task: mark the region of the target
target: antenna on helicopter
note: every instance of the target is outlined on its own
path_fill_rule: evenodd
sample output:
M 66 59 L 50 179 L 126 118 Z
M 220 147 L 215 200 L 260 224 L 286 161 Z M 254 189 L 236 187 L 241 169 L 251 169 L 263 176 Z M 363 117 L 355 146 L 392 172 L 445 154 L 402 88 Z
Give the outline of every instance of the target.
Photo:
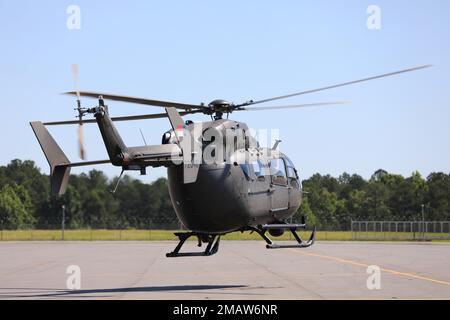
M 145 145 L 146 147 L 147 145 L 147 143 L 145 138 L 141 129 L 139 129 L 141 136 Z
M 277 139 L 276 138 L 275 143 L 272 148 L 272 150 L 276 150 L 281 142 L 283 141 L 281 140 Z
M 113 194 L 115 194 L 117 190 L 123 175 L 124 171 L 123 168 L 122 170 L 115 185 L 114 189 L 110 191 Z

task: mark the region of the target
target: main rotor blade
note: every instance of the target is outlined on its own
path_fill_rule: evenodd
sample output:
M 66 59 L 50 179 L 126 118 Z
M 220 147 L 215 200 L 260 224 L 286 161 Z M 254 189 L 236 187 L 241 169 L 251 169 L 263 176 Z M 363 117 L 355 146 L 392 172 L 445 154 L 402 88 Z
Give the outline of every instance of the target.
M 233 111 L 258 111 L 269 110 L 282 109 L 303 108 L 310 107 L 323 106 L 332 105 L 347 104 L 352 103 L 349 101 L 338 101 L 334 102 L 329 102 L 315 103 L 305 104 L 293 105 L 277 106 L 257 107 L 241 107 Z
M 160 113 L 162 114 L 154 114 L 138 115 L 132 116 L 112 117 L 111 120 L 114 121 L 125 121 L 142 120 L 149 119 L 166 118 L 168 114 L 164 113 Z M 60 125 L 69 125 L 78 124 L 81 122 L 78 120 L 72 120 L 68 121 L 62 121 L 50 122 L 42 123 L 47 126 Z M 180 112 L 181 117 L 182 116 L 186 115 L 199 113 L 203 113 L 203 111 L 199 110 L 191 110 L 193 111 Z M 82 124 L 96 123 L 96 119 L 90 119 L 88 120 L 82 120 Z
M 150 99 L 144 98 L 132 97 L 119 95 L 102 93 L 96 92 L 82 91 L 78 93 L 82 96 L 98 99 L 97 98 L 102 95 L 104 99 L 123 102 L 146 105 L 154 106 L 167 107 L 174 107 L 178 109 L 190 110 L 193 109 L 199 109 L 204 110 L 209 109 L 205 106 L 201 105 L 188 104 L 173 102 L 157 100 Z M 67 92 L 64 94 L 72 95 L 76 95 L 77 92 L 70 91 L 72 92 Z
M 346 82 L 321 88 L 309 90 L 291 94 L 270 98 L 257 101 L 250 101 L 236 106 L 238 107 L 251 105 L 264 103 L 277 100 L 284 99 L 297 96 L 308 94 L 346 86 L 369 81 L 386 77 L 397 75 L 404 73 L 411 72 L 427 68 L 432 67 L 432 65 L 425 65 L 416 67 L 402 70 L 375 76 L 354 81 Z

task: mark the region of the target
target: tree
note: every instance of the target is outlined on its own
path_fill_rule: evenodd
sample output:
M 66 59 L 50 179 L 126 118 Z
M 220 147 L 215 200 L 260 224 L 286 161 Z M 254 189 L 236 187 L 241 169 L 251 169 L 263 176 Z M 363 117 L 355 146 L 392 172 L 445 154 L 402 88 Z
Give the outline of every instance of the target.
M 32 208 L 32 204 L 31 199 L 24 187 L 15 184 L 11 185 L 7 184 L 0 189 L 0 221 L 3 228 L 10 229 L 28 228 L 32 226 L 35 220 L 31 212 Z
M 427 205 L 427 220 L 450 220 L 450 175 L 444 173 L 439 173 L 433 173 L 428 176 L 426 182 L 427 189 L 424 198 Z
M 170 198 L 167 185 L 167 179 L 161 178 L 150 184 L 144 183 L 128 176 L 124 176 L 115 195 L 110 192 L 114 187 L 118 178 L 110 179 L 101 171 L 93 170 L 86 174 L 71 174 L 66 194 L 61 197 L 50 195 L 49 177 L 41 173 L 32 160 L 23 161 L 15 159 L 6 166 L 0 166 L 0 219 L 7 228 L 26 228 L 34 226 L 40 228 L 60 228 L 62 205 L 66 208 L 66 226 L 70 228 L 129 228 L 172 227 L 177 220 Z M 315 225 L 322 229 L 349 230 L 351 220 L 421 220 L 421 205 L 425 204 L 426 220 L 450 220 L 450 175 L 440 172 L 430 174 L 426 180 L 417 172 L 406 178 L 400 175 L 392 174 L 380 168 L 368 181 L 356 174 L 344 173 L 337 178 L 327 175 L 315 174 L 310 178 L 303 181 L 304 190 L 308 192 L 294 218 L 299 220 L 303 214 L 310 225 Z
M 359 175 L 355 174 L 351 175 L 347 173 L 343 173 L 338 179 L 340 187 L 339 186 L 340 191 L 339 196 L 341 198 L 348 199 L 351 191 L 356 190 L 364 190 L 366 187 L 368 183 Z
M 18 159 L 14 159 L 3 169 L 5 181 L 3 182 L 11 184 L 14 183 L 25 188 L 31 198 L 33 206 L 33 213 L 40 210 L 47 200 L 50 193 L 49 179 L 48 176 L 42 174 L 33 161 L 29 160 L 22 161 Z
M 340 224 L 336 216 L 336 209 L 340 204 L 335 193 L 329 191 L 325 188 L 320 188 L 316 189 L 312 188 L 306 189 L 309 193 L 307 194 L 308 202 L 312 211 L 317 219 L 317 226 L 322 229 L 327 228 L 337 228 Z
M 362 190 L 353 190 L 349 193 L 349 197 L 347 201 L 347 205 L 348 211 L 352 213 L 352 219 L 357 220 L 368 220 L 368 211 L 369 207 L 368 202 L 368 197 L 366 192 Z
M 298 222 L 301 221 L 302 217 L 305 217 L 306 223 L 311 226 L 317 226 L 319 222 L 313 211 L 311 210 L 308 199 L 309 198 L 305 197 L 302 202 L 301 206 L 298 210 L 293 217 L 294 220 Z

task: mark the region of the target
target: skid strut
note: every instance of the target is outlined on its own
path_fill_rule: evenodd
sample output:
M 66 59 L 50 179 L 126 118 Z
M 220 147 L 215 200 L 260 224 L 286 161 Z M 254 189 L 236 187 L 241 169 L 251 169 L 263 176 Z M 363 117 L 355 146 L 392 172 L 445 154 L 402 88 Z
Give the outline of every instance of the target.
M 303 241 L 300 236 L 296 231 L 301 228 L 305 228 L 307 226 L 304 224 L 269 224 L 265 225 L 256 227 L 249 227 L 245 229 L 248 231 L 253 231 L 259 234 L 266 242 L 266 248 L 269 249 L 292 248 L 305 248 L 309 247 L 313 245 L 315 241 L 315 236 L 316 230 L 315 226 L 310 237 L 308 241 Z M 282 245 L 274 243 L 266 234 L 267 230 L 276 229 L 288 230 L 292 233 L 294 237 L 298 244 L 288 245 Z
M 188 232 L 184 233 L 174 233 L 179 238 L 179 242 L 173 252 L 166 254 L 166 257 L 176 257 L 197 256 L 210 256 L 216 254 L 218 251 L 220 240 L 220 235 L 216 235 L 202 234 L 194 232 Z M 179 252 L 182 247 L 186 241 L 192 236 L 196 236 L 198 240 L 198 247 L 201 247 L 203 242 L 208 244 L 203 252 L 191 252 L 181 253 Z

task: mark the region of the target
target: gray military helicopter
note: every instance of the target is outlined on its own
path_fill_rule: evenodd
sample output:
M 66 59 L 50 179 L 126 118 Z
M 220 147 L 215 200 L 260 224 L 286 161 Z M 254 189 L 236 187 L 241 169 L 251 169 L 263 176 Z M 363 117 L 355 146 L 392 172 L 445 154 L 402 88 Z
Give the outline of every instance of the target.
M 42 122 L 38 121 L 30 123 L 50 166 L 51 191 L 56 195 L 64 195 L 68 184 L 71 168 L 109 163 L 122 168 L 118 183 L 124 171 L 136 170 L 145 176 L 147 167 L 167 167 L 169 192 L 177 216 L 189 232 L 178 232 L 179 244 L 167 257 L 193 256 L 209 256 L 218 252 L 220 236 L 237 231 L 247 231 L 256 232 L 266 241 L 268 249 L 293 247 L 298 248 L 308 248 L 315 242 L 315 227 L 308 241 L 303 241 L 296 231 L 306 227 L 304 216 L 300 224 L 291 224 L 286 222 L 299 208 L 304 194 L 298 174 L 292 161 L 277 149 L 280 140 L 271 148 L 262 148 L 251 134 L 248 126 L 244 123 L 229 119 L 229 115 L 238 111 L 271 110 L 309 107 L 343 103 L 337 102 L 276 106 L 253 107 L 256 105 L 345 86 L 414 71 L 430 67 L 426 65 L 358 80 L 266 99 L 235 104 L 224 100 L 215 100 L 208 104 L 188 104 L 78 90 L 78 67 L 74 64 L 72 68 L 76 90 L 65 94 L 77 96 L 77 120 L 72 121 Z M 85 160 L 85 152 L 83 144 L 83 126 L 90 123 L 97 123 L 109 157 L 107 160 L 70 162 L 45 126 L 78 124 L 79 148 L 81 160 Z M 158 118 L 168 118 L 172 128 L 163 134 L 161 145 L 126 146 L 113 122 Z M 117 117 L 111 117 L 104 99 L 165 108 L 165 113 Z M 189 237 L 197 237 L 199 247 L 206 243 L 206 249 L 202 252 L 179 252 L 185 242 Z M 291 232 L 296 240 L 295 245 L 282 245 L 274 243 L 266 234 L 276 237 L 282 236 L 285 231 Z M 199 113 L 212 117 L 210 121 L 197 123 L 182 120 L 182 116 Z M 81 96 L 98 99 L 98 105 L 91 108 L 82 108 Z M 83 119 L 90 113 L 96 119 Z

